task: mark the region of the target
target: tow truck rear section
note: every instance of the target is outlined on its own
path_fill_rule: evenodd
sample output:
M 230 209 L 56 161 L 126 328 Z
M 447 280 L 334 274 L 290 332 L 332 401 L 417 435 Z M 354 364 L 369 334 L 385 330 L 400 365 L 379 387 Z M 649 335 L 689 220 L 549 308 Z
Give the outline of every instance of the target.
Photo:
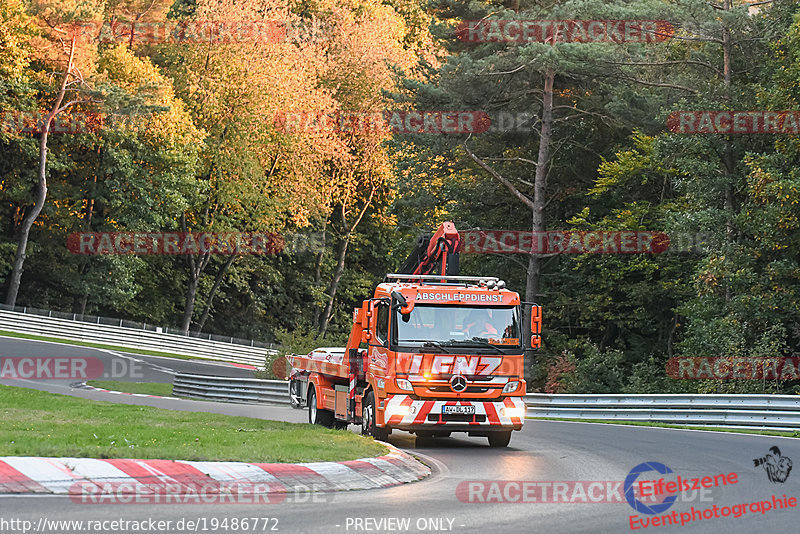
M 452 274 L 458 258 L 459 237 L 451 223 L 444 223 L 432 239 L 422 239 L 404 266 L 405 273 L 390 274 L 377 287 L 373 297 L 354 310 L 352 329 L 346 348 L 318 348 L 309 354 L 292 356 L 289 391 L 294 407 L 308 406 L 309 422 L 329 427 L 345 428 L 349 424 L 360 424 L 364 434 L 383 440 L 394 430 L 408 431 L 422 437 L 449 436 L 453 431 L 488 437 L 490 446 L 507 446 L 513 430 L 521 430 L 525 416 L 523 366 L 523 348 L 540 346 L 541 308 L 535 304 L 521 302 L 518 294 L 506 289 L 503 282 L 493 277 L 469 277 Z M 525 306 L 530 307 L 530 323 L 523 324 Z

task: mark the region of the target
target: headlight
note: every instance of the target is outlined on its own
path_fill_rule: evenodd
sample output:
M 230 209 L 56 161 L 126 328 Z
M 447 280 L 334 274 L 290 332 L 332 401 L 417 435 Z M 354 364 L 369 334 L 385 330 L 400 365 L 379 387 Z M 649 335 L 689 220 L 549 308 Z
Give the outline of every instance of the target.
M 525 416 L 525 408 L 507 407 L 503 407 L 505 408 L 501 408 L 500 413 L 503 416 L 512 418 L 513 417 L 521 418 Z
M 503 393 L 509 393 L 513 392 L 517 390 L 521 382 L 517 381 L 510 381 L 505 385 L 503 389 Z
M 410 381 L 405 379 L 396 379 L 396 384 L 399 389 L 413 392 L 413 387 Z

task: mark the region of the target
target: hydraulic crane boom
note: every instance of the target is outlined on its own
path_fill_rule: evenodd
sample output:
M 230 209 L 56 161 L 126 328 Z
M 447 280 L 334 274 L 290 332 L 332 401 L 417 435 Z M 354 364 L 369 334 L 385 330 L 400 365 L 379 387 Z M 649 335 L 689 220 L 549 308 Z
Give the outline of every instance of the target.
M 459 251 L 461 240 L 458 232 L 452 222 L 443 222 L 432 237 L 428 234 L 420 235 L 414 248 L 399 270 L 398 274 L 440 274 L 446 276 L 454 276 L 459 274 Z

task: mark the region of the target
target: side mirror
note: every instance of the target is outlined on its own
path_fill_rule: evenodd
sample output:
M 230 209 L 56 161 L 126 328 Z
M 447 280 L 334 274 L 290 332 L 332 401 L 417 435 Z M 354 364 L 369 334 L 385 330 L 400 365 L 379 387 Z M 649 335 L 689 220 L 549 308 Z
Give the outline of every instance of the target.
M 395 290 L 390 293 L 392 297 L 395 301 L 393 308 L 396 309 L 407 306 L 407 301 L 405 297 L 399 291 Z
M 373 339 L 373 334 L 375 323 L 376 323 L 373 302 L 370 300 L 364 302 L 360 315 L 362 331 L 362 341 L 367 343 Z
M 414 301 L 409 302 L 399 291 L 395 290 L 391 292 L 391 294 L 395 301 L 395 303 L 392 308 L 396 310 L 399 309 L 402 315 L 406 316 L 406 315 L 410 314 L 414 307 Z
M 371 341 L 376 338 L 376 334 L 378 330 L 378 320 L 377 322 L 378 314 L 376 308 L 372 308 L 370 315 L 369 313 L 368 324 L 369 326 L 366 332 L 367 341 Z M 372 307 L 374 303 L 370 302 L 370 307 Z
M 535 304 L 531 306 L 531 348 L 537 348 L 541 346 L 541 333 L 542 311 L 541 306 Z

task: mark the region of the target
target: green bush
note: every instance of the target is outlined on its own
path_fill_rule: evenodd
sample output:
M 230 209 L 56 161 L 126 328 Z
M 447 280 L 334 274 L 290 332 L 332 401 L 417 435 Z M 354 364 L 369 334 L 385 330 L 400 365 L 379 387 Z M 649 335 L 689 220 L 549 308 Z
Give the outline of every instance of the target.
M 593 343 L 581 340 L 577 342 L 572 350 L 565 350 L 566 355 L 574 357 L 576 364 L 576 372 L 565 376 L 564 383 L 567 393 L 593 393 L 600 394 L 621 392 L 623 386 L 626 373 L 625 357 L 622 351 L 615 349 L 601 350 Z

